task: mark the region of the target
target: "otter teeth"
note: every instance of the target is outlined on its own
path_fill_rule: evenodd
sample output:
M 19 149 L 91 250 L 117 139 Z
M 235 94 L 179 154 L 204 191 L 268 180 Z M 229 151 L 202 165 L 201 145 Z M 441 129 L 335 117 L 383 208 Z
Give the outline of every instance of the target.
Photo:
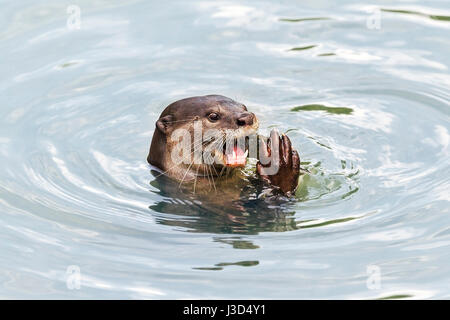
M 234 147 L 231 154 L 227 154 L 226 157 L 226 165 L 229 166 L 235 167 L 236 166 L 244 166 L 246 162 L 246 159 L 248 154 L 248 150 L 244 151 L 243 153 L 241 149 L 235 148 Z

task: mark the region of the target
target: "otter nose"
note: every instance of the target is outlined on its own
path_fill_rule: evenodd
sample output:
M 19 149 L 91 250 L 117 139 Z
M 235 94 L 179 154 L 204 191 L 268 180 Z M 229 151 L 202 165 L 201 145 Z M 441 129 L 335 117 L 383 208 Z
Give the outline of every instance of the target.
M 237 120 L 237 125 L 239 126 L 252 125 L 254 121 L 254 115 L 255 114 L 246 112 L 240 115 Z

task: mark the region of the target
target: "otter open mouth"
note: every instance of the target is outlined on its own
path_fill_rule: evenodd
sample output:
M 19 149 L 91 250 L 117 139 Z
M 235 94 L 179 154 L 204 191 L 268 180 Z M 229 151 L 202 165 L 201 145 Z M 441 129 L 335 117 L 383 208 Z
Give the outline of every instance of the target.
M 237 139 L 233 139 L 233 146 L 228 146 L 225 142 L 223 146 L 224 165 L 228 167 L 245 167 L 248 155 L 248 141 L 249 141 L 248 137 L 245 137 L 245 141 L 244 145 L 239 145 Z
M 218 170 L 222 167 L 234 168 L 239 167 L 244 167 L 247 162 L 247 158 L 251 157 L 249 144 L 253 141 L 247 133 L 244 135 L 235 136 L 226 138 L 225 136 L 219 138 L 213 137 L 204 141 L 203 146 L 209 149 L 204 151 L 210 154 L 214 159 L 215 163 L 214 165 Z M 250 135 L 254 135 L 255 133 L 251 131 Z M 208 154 L 208 160 L 210 158 Z

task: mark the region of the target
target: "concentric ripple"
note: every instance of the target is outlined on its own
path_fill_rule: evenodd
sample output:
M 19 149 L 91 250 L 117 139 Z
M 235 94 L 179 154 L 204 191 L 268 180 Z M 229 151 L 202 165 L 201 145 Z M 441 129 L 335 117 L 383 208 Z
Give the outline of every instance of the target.
M 448 298 L 449 264 L 450 138 L 449 11 L 441 1 L 422 7 L 402 2 L 402 7 L 383 2 L 383 8 L 362 5 L 348 1 L 335 6 L 308 0 L 301 8 L 293 2 L 213 2 L 167 3 L 138 1 L 116 4 L 81 2 L 81 30 L 68 30 L 66 6 L 54 0 L 41 5 L 30 1 L 4 4 L 0 13 L 0 117 L 0 298 L 368 298 L 373 299 Z M 183 194 L 166 193 L 167 180 L 155 178 L 145 160 L 156 119 L 167 104 L 183 97 L 211 93 L 224 94 L 244 103 L 259 117 L 261 133 L 267 135 L 272 127 L 288 134 L 300 155 L 303 174 L 294 201 L 273 206 L 252 200 L 242 206 L 215 208 Z M 69 286 L 71 270 L 81 271 L 80 290 Z M 380 271 L 381 285 L 373 287 L 369 284 L 370 270 Z M 380 29 L 371 29 L 366 22 L 380 15 Z M 254 167 L 249 166 L 244 175 L 254 175 Z

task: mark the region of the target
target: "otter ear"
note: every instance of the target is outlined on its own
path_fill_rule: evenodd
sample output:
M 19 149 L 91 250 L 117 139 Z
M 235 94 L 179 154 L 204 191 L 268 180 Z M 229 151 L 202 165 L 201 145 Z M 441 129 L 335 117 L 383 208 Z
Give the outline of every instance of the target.
M 171 115 L 167 115 L 161 118 L 156 122 L 156 126 L 162 133 L 167 134 L 172 125 L 171 123 L 173 120 L 173 116 Z

